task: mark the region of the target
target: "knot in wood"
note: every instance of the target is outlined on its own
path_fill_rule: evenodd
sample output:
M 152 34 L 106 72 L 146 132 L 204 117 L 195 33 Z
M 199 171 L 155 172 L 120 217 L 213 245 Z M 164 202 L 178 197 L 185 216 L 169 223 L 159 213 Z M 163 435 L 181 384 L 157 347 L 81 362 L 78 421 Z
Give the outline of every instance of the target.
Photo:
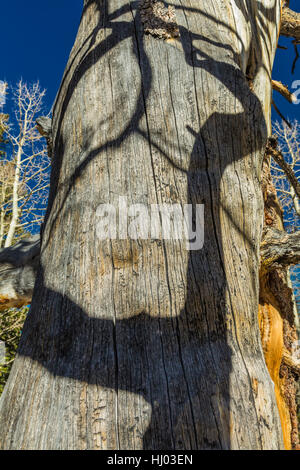
M 158 38 L 165 39 L 169 39 L 179 37 L 179 29 L 176 21 L 176 17 L 175 10 L 173 6 L 169 6 L 166 8 L 163 2 L 156 0 L 141 0 L 139 5 L 142 24 L 143 24 L 144 32 Z

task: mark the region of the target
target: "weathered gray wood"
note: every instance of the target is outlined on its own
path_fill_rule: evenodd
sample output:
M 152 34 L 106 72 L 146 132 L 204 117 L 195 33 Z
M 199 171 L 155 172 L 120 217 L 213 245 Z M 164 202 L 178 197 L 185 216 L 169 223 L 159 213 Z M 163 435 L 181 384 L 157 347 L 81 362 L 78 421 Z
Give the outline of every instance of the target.
M 37 235 L 29 239 L 24 239 L 12 247 L 8 248 L 4 248 L 0 250 L 0 310 L 12 307 L 20 307 L 25 304 L 30 303 L 33 291 L 40 254 L 40 237 Z M 270 227 L 263 231 L 260 253 L 260 263 L 266 267 L 271 268 L 294 265 L 300 262 L 300 233 L 289 234 L 281 230 L 274 229 Z
M 137 2 L 85 1 L 81 23 L 53 111 L 53 136 L 54 150 L 50 196 L 42 244 L 41 263 L 30 312 L 25 324 L 18 355 L 0 402 L 0 449 L 282 449 L 282 436 L 272 382 L 265 366 L 257 321 L 259 250 L 263 211 L 260 183 L 261 165 L 270 125 L 271 70 L 279 27 L 280 1 L 174 1 L 180 36 L 164 40 L 144 33 Z M 205 203 L 205 242 L 202 250 L 188 252 L 184 240 L 99 240 L 96 230 L 98 206 L 102 203 L 118 205 L 119 195 L 128 197 L 128 203 Z
M 267 228 L 263 234 L 261 248 L 261 264 L 266 267 L 278 268 L 279 267 L 294 265 L 300 263 L 300 232 L 289 234 L 284 231 L 273 228 Z
M 12 307 L 20 307 L 31 302 L 32 295 L 40 256 L 40 237 L 37 235 L 29 239 L 24 239 L 12 247 L 8 248 L 4 248 L 0 250 L 0 310 Z M 269 228 L 263 232 L 260 252 L 261 258 L 261 264 L 269 267 L 289 266 L 300 262 L 300 233 L 289 234 L 273 228 Z
M 15 307 L 20 307 L 30 303 L 33 291 L 40 254 L 40 236 L 36 235 L 28 239 L 23 239 L 15 245 L 8 248 L 4 248 L 0 250 L 0 310 Z
M 282 11 L 282 19 L 281 23 L 280 34 L 289 37 L 294 37 L 299 43 L 300 39 L 300 13 L 294 11 L 287 7 L 284 7 Z

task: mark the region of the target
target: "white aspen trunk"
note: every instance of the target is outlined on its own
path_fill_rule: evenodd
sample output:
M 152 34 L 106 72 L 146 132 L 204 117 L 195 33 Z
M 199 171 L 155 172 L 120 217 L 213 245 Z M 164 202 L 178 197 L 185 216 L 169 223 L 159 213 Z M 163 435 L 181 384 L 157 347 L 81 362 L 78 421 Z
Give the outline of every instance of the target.
M 22 132 L 22 136 L 20 139 L 15 160 L 15 170 L 13 186 L 12 199 L 12 216 L 11 221 L 9 225 L 9 229 L 6 237 L 4 247 L 6 248 L 12 245 L 18 223 L 20 218 L 19 203 L 18 201 L 19 195 L 20 177 L 22 160 L 23 148 L 25 140 L 25 136 L 27 128 L 27 120 L 25 112 L 24 125 Z

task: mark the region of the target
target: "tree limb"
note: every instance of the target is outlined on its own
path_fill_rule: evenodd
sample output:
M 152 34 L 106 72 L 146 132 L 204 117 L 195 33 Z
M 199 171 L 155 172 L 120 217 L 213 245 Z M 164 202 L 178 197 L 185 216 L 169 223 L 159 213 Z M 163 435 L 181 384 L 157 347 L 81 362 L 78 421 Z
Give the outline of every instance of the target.
M 274 80 L 272 80 L 272 88 L 276 91 L 278 92 L 286 99 L 291 103 L 293 103 L 297 100 L 296 99 L 292 92 L 291 93 L 287 86 L 278 81 Z
M 40 117 L 36 119 L 36 126 L 39 133 L 44 137 L 45 137 L 47 144 L 47 149 L 48 155 L 51 162 L 52 156 L 53 147 L 52 136 L 52 122 L 51 118 L 44 116 L 40 116 Z
M 286 119 L 277 106 L 273 99 L 272 100 L 272 104 L 274 108 L 283 121 L 287 124 L 287 125 L 291 130 L 292 126 L 291 123 Z
M 292 67 L 292 73 L 293 75 L 296 67 L 296 64 L 299 58 L 299 54 L 297 46 L 298 46 L 299 42 L 300 41 L 294 40 L 293 43 L 294 44 L 295 56 Z
M 0 250 L 0 311 L 13 307 L 20 307 L 31 302 L 31 299 L 39 261 L 40 247 L 40 236 L 36 235 L 31 238 L 22 240 L 15 245 L 8 248 L 4 248 Z
M 295 12 L 289 8 L 285 6 L 282 10 L 282 16 L 281 21 L 280 34 L 287 37 L 292 37 L 298 41 L 300 41 L 300 13 Z
M 295 51 L 295 58 L 293 62 L 292 69 L 292 73 L 294 73 L 297 61 L 299 57 L 299 54 L 297 46 L 300 44 L 300 13 L 292 11 L 289 7 L 289 2 L 286 1 L 282 9 L 281 25 L 280 30 L 280 34 L 284 36 L 294 38 L 293 43 Z
M 266 268 L 275 268 L 293 265 L 300 263 L 300 231 L 292 234 L 273 228 L 269 227 L 264 229 L 263 234 L 260 251 L 261 259 L 261 265 Z
M 299 376 L 300 376 L 300 362 L 299 358 L 294 358 L 289 351 L 288 351 L 285 347 L 283 351 L 282 362 L 287 366 L 295 373 Z

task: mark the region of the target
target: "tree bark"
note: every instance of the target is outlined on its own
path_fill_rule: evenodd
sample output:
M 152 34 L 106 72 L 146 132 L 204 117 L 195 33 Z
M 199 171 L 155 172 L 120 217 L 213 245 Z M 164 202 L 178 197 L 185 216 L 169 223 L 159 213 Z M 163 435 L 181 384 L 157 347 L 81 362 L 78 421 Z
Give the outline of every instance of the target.
M 155 1 L 117 2 L 86 0 L 78 33 L 54 108 L 52 126 L 53 152 L 50 195 L 41 248 L 41 260 L 30 312 L 25 324 L 17 357 L 0 402 L 0 449 L 282 449 L 283 441 L 273 384 L 265 364 L 257 320 L 259 287 L 259 249 L 263 218 L 263 203 L 260 184 L 262 162 L 270 125 L 271 71 L 279 29 L 280 0 L 240 1 L 226 2 L 217 0 L 174 2 L 175 12 L 162 9 Z M 188 251 L 184 240 L 138 239 L 100 240 L 97 234 L 97 208 L 104 203 L 118 207 L 120 196 L 126 196 L 129 204 L 205 204 L 205 241 L 202 249 Z
M 282 10 L 282 19 L 281 23 L 280 34 L 285 36 L 288 37 L 292 37 L 296 39 L 294 40 L 300 41 L 300 13 L 292 10 L 285 6 Z

